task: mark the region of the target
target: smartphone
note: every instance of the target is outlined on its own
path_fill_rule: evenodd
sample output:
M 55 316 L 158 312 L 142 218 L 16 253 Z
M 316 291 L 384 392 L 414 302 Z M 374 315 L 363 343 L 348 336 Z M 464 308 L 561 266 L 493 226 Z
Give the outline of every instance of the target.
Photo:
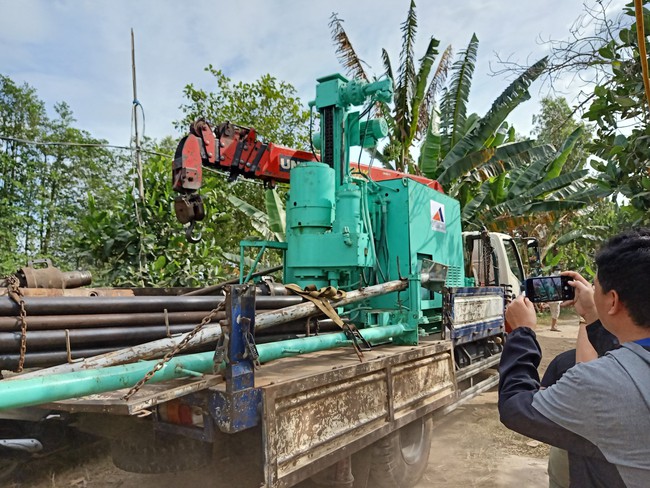
M 546 277 L 540 277 L 528 278 L 525 282 L 525 289 L 526 297 L 533 302 L 548 302 L 572 300 L 575 298 L 574 288 L 567 283 L 573 279 L 568 276 L 550 276 Z

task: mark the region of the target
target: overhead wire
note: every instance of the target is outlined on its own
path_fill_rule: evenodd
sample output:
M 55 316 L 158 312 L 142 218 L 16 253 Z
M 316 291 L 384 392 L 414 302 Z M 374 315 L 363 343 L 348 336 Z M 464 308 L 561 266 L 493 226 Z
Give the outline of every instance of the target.
M 128 151 L 133 151 L 133 147 L 116 145 L 105 143 L 85 143 L 63 142 L 39 141 L 0 135 L 0 140 L 4 140 L 37 146 L 70 146 L 77 147 L 100 148 L 118 149 Z M 140 149 L 142 153 L 171 158 L 173 155 L 145 149 Z

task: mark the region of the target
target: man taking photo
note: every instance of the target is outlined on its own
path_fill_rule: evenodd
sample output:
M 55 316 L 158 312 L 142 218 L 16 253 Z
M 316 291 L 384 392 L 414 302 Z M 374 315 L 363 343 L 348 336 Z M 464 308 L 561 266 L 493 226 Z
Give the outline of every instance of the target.
M 541 351 L 535 337 L 536 316 L 533 304 L 522 296 L 513 301 L 506 310 L 506 318 L 513 330 L 505 344 L 500 364 L 499 409 L 501 421 L 511 429 L 569 452 L 570 487 L 650 487 L 650 298 L 650 228 L 623 233 L 610 239 L 596 256 L 597 274 L 594 288 L 576 272 L 562 273 L 573 278 L 576 311 L 594 328 L 603 327 L 617 338 L 621 346 L 592 361 L 581 363 L 570 369 L 552 386 L 541 390 L 537 368 L 541 358 Z

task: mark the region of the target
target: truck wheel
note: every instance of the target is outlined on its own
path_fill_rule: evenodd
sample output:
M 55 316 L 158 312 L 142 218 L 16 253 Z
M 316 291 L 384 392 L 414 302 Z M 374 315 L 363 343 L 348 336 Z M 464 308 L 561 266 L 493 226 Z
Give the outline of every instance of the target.
M 381 488 L 411 488 L 416 485 L 423 475 L 427 466 L 432 439 L 433 421 L 430 417 L 421 418 L 401 428 L 378 441 L 370 447 L 371 453 L 370 486 Z

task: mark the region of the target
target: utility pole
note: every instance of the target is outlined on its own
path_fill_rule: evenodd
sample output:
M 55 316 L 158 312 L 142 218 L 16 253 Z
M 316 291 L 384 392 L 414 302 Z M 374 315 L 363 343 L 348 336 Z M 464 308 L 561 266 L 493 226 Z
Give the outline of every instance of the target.
M 145 194 L 144 196 L 143 173 L 141 155 L 140 137 L 139 133 L 138 124 L 137 108 L 140 104 L 137 97 L 136 68 L 135 56 L 134 35 L 133 28 L 131 28 L 131 43 L 132 65 L 133 97 L 133 116 L 135 135 L 135 145 L 136 167 L 138 182 L 138 191 L 140 200 L 144 202 Z

